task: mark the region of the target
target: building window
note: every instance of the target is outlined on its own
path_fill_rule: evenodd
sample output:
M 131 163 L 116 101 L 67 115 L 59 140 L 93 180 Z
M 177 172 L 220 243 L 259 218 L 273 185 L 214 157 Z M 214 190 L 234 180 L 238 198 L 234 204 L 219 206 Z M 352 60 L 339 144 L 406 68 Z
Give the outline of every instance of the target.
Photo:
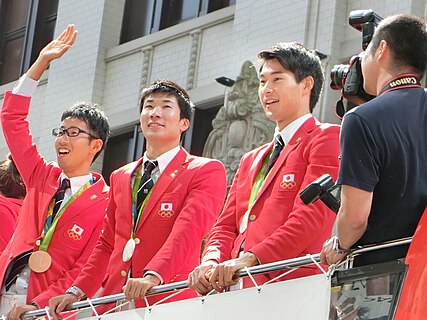
M 103 159 L 102 174 L 107 183 L 109 183 L 110 174 L 115 170 L 126 164 L 141 158 L 145 149 L 145 141 L 139 124 L 137 124 L 132 128 L 127 130 L 123 133 L 111 137 L 107 143 Z
M 58 0 L 51 0 L 47 1 L 39 0 L 2 0 L 0 3 L 0 84 L 7 83 L 18 79 L 20 75 L 24 73 L 35 60 L 43 47 L 52 40 L 56 21 L 58 5 Z
M 212 122 L 215 118 L 218 112 L 222 105 L 212 106 L 213 107 L 201 109 L 202 108 L 196 108 L 194 114 L 192 122 L 192 126 L 191 142 L 190 153 L 196 155 L 202 156 L 204 150 L 205 144 L 209 135 L 213 129 Z
M 126 164 L 139 159 L 143 156 L 146 148 L 146 142 L 139 123 L 130 128 L 126 128 L 122 131 L 109 139 L 104 152 L 102 170 L 102 174 L 108 185 L 111 173 L 115 170 Z M 208 108 L 196 108 L 191 121 L 192 125 L 181 137 L 180 144 L 186 148 L 192 154 L 201 156 L 203 153 L 204 146 L 209 135 L 212 130 L 212 122 L 222 105 L 216 105 Z
M 126 0 L 122 26 L 121 38 L 120 43 L 124 43 L 132 40 L 164 29 L 180 23 L 212 12 L 235 4 L 236 0 Z

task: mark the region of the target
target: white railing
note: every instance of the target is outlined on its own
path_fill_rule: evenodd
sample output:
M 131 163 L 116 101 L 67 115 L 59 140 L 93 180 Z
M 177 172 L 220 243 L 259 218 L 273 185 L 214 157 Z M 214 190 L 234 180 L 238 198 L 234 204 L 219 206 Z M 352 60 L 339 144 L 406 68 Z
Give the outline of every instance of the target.
M 315 254 L 306 256 L 255 266 L 237 272 L 239 277 L 247 277 L 249 274 L 254 275 L 269 272 L 300 267 L 310 265 L 320 261 L 320 254 Z M 75 311 L 101 305 L 122 301 L 126 299 L 124 293 L 120 293 L 113 295 L 81 301 L 68 305 L 66 311 Z M 400 239 L 362 247 L 352 250 L 349 256 L 355 256 L 372 251 L 396 246 L 410 244 L 412 237 Z M 170 292 L 181 290 L 187 288 L 187 281 L 181 281 L 175 283 L 167 284 L 153 287 L 147 294 L 147 296 Z M 26 312 L 22 318 L 25 319 L 31 319 L 43 316 L 48 312 L 48 308 Z

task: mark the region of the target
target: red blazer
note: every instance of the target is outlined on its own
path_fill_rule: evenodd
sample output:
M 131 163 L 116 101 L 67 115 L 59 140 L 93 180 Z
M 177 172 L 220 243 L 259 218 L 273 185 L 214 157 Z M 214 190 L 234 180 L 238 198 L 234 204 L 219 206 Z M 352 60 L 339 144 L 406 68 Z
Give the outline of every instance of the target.
M 250 214 L 248 226 L 244 233 L 239 233 L 239 228 L 242 217 L 247 210 L 252 186 L 265 158 L 273 146 L 272 142 L 248 153 L 243 156 L 235 177 L 224 208 L 208 239 L 203 260 L 214 260 L 221 262 L 238 256 L 243 241 L 245 250 L 254 253 L 262 264 L 320 252 L 323 243 L 331 234 L 332 226 L 336 215 L 320 201 L 307 206 L 299 199 L 299 192 L 306 186 L 322 175 L 328 173 L 335 179 L 337 178 L 339 162 L 339 125 L 321 124 L 313 118 L 309 118 L 298 130 L 282 151 L 277 161 L 271 170 L 258 194 Z M 316 273 L 317 266 L 311 268 L 300 268 L 281 280 Z M 274 275 L 269 274 L 257 276 L 259 284 L 269 280 Z
M 120 293 L 127 280 L 131 265 L 133 278 L 142 277 L 146 271 L 151 270 L 161 275 L 165 283 L 185 280 L 190 272 L 200 263 L 201 241 L 211 228 L 223 205 L 226 191 L 226 175 L 224 167 L 219 161 L 190 155 L 182 148 L 166 168 L 156 183 L 147 203 L 137 228 L 135 237 L 140 240 L 136 247 L 133 257 L 129 262 L 122 262 L 123 249 L 131 234 L 131 175 L 141 163 L 142 159 L 124 166 L 111 174 L 110 200 L 103 232 L 87 264 L 74 284 L 83 290 L 86 295 L 92 297 L 102 283 L 103 289 L 100 295 L 107 295 Z M 171 301 L 195 296 L 194 291 L 188 290 L 167 301 Z M 166 215 L 161 212 L 166 205 L 173 209 Z M 137 300 L 137 307 L 143 306 L 143 300 Z M 148 301 L 152 302 L 161 299 L 157 296 Z
M 405 263 L 409 266 L 404 281 L 395 315 L 393 319 L 396 320 L 424 320 L 427 312 L 427 304 L 425 303 L 427 283 L 427 267 L 425 262 L 425 258 L 427 254 L 427 207 L 422 215 L 412 239 L 410 246 L 405 259 Z
M 40 236 L 45 223 L 48 206 L 59 185 L 59 178 L 62 171 L 55 162 L 47 163 L 39 153 L 36 146 L 32 141 L 28 123 L 26 119 L 31 98 L 6 92 L 1 115 L 1 119 L 3 132 L 13 158 L 26 186 L 27 191 L 18 220 L 15 233 L 8 245 L 0 257 L 0 282 L 4 287 L 4 282 L 7 276 L 9 266 L 14 259 L 24 253 L 37 249 L 35 242 Z M 31 272 L 27 297 L 27 303 L 34 301 L 41 307 L 45 307 L 51 297 L 61 294 L 70 286 L 81 270 L 95 245 L 101 229 L 108 201 L 108 187 L 100 174 L 92 173 L 96 182 L 67 207 L 59 220 L 49 246 L 48 251 L 52 258 L 52 266 L 44 273 Z M 83 230 L 80 237 L 73 237 L 72 229 L 76 226 Z
M 4 250 L 12 235 L 15 229 L 16 223 L 21 206 L 23 201 L 19 199 L 11 198 L 0 195 L 0 224 L 1 228 L 0 235 L 0 254 Z

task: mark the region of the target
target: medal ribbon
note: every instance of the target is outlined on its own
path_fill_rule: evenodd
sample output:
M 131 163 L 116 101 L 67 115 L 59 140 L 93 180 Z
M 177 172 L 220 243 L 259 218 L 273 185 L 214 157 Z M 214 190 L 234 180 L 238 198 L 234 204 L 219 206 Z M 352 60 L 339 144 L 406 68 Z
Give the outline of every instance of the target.
M 255 202 L 257 196 L 262 186 L 269 171 L 268 169 L 271 155 L 272 153 L 272 149 L 266 157 L 265 157 L 263 161 L 262 166 L 256 177 L 253 185 L 251 191 L 250 197 L 248 203 L 248 208 L 242 217 L 241 221 L 240 222 L 240 232 L 243 233 L 245 229 L 246 231 L 248 217 L 253 206 Z
M 262 186 L 269 171 L 268 172 L 268 168 L 269 160 L 272 152 L 271 150 L 269 154 L 264 160 L 262 166 L 260 170 L 257 175 L 251 191 L 250 198 L 248 204 L 248 210 L 249 212 L 252 208 L 255 202 L 256 197 L 258 194 Z
M 142 163 L 137 172 L 134 183 L 132 187 L 132 228 L 130 238 L 133 239 L 143 211 L 150 196 L 154 187 L 154 185 L 151 189 L 143 201 L 138 212 L 137 207 L 137 195 L 139 187 L 141 183 L 142 177 L 142 168 L 143 166 Z
M 48 208 L 48 212 L 45 224 L 41 236 L 39 250 L 47 251 L 49 245 L 53 234 L 59 219 L 62 215 L 66 208 L 79 196 L 85 191 L 94 183 L 93 178 L 91 180 L 81 187 L 58 211 L 53 220 L 52 217 L 55 200 L 52 198 Z

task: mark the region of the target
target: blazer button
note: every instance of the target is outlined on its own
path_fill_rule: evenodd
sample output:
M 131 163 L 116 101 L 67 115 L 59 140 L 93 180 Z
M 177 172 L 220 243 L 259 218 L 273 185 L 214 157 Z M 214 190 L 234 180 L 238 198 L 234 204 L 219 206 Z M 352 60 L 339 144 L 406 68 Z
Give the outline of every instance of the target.
M 121 275 L 122 277 L 126 277 L 127 276 L 127 272 L 125 270 L 121 270 Z
M 139 238 L 135 238 L 134 240 L 136 245 L 138 245 L 140 243 L 140 239 Z
M 255 214 L 251 214 L 253 215 L 250 215 L 249 220 L 252 221 L 256 220 L 257 216 Z

